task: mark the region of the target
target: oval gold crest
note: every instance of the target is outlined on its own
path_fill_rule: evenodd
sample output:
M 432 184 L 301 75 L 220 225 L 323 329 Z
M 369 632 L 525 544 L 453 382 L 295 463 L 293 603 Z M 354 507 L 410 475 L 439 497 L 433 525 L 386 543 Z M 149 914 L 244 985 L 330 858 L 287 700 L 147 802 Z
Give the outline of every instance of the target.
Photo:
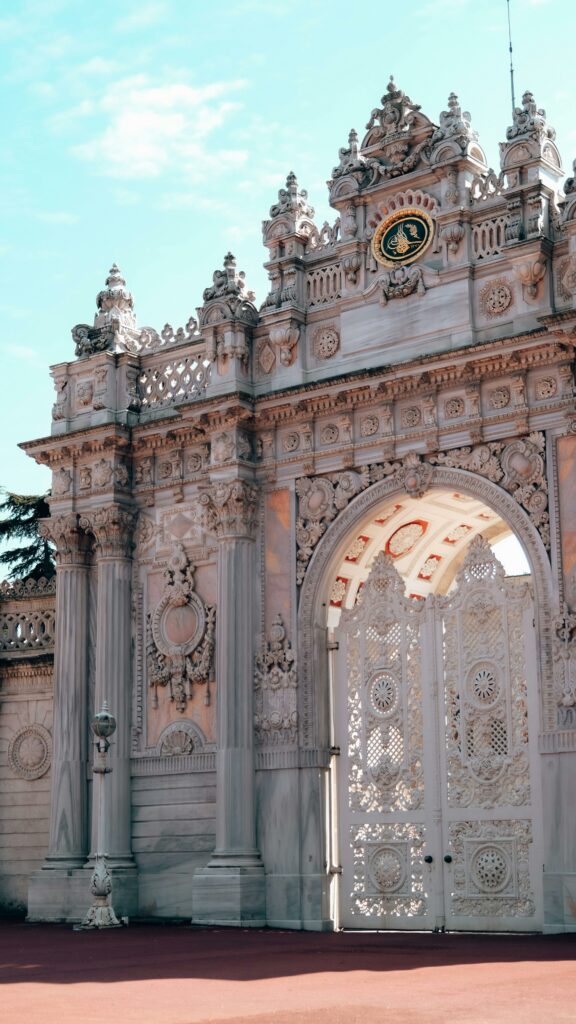
M 395 212 L 378 225 L 372 240 L 372 251 L 375 258 L 379 263 L 387 267 L 409 264 L 422 256 L 432 240 L 434 229 L 434 223 L 429 215 L 420 209 L 407 208 Z

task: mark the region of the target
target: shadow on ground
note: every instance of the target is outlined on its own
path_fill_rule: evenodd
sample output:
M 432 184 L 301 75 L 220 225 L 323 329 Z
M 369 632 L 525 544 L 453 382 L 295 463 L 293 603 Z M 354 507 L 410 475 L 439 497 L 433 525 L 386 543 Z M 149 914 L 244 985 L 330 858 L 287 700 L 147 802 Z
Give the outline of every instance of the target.
M 87 982 L 107 982 L 194 978 L 240 981 L 250 981 L 321 973 L 355 971 L 385 972 L 482 963 L 555 962 L 576 960 L 576 935 L 493 935 L 409 933 L 313 933 L 266 930 L 211 928 L 200 929 L 184 925 L 137 925 L 105 932 L 75 932 L 66 925 L 28 925 L 22 922 L 0 921 L 0 983 L 36 982 L 57 985 Z

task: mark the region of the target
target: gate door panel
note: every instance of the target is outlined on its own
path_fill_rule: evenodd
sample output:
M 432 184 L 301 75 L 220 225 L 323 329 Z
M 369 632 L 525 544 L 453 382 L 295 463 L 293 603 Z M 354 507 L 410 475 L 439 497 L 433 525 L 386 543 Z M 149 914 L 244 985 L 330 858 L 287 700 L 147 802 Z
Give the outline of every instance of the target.
M 336 737 L 341 749 L 338 767 L 341 925 L 350 928 L 448 928 L 466 930 L 538 930 L 541 926 L 541 865 L 539 838 L 534 822 L 540 822 L 538 794 L 534 790 L 536 759 L 533 741 L 537 733 L 537 691 L 532 599 L 528 580 L 506 578 L 488 543 L 479 536 L 470 545 L 453 594 L 417 602 L 404 597 L 404 583 L 388 555 L 378 554 L 356 607 L 341 614 L 334 694 Z
M 443 836 L 446 853 L 451 857 L 444 882 L 447 926 L 454 929 L 535 930 L 541 926 L 538 844 L 533 825 L 541 817 L 532 810 L 540 804 L 533 785 L 538 775 L 530 769 L 536 758 L 530 740 L 537 732 L 529 695 L 536 692 L 535 680 L 528 679 L 535 666 L 533 610 L 529 581 L 507 578 L 486 541 L 478 537 L 470 546 L 452 597 L 436 599 L 440 619 L 444 688 L 444 735 L 440 737 L 443 767 Z
M 404 584 L 387 555 L 378 554 L 356 609 L 343 612 L 339 630 L 340 644 L 337 667 L 335 718 L 341 747 L 339 789 L 340 853 L 342 868 L 341 906 L 343 926 L 353 928 L 432 928 L 432 907 L 424 862 L 429 826 L 426 815 L 422 688 L 422 629 L 425 607 L 404 597 Z

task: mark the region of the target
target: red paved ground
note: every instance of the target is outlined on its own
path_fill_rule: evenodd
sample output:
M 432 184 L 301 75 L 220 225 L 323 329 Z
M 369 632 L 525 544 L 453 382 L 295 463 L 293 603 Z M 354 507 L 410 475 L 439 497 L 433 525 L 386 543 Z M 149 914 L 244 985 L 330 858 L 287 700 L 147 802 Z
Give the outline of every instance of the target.
M 324 934 L 137 925 L 117 931 L 75 933 L 68 927 L 0 922 L 0 1021 L 4 1024 L 200 1024 L 223 1022 L 230 1024 L 441 1024 L 563 1024 L 576 1021 L 576 936 L 489 936 L 413 934 Z

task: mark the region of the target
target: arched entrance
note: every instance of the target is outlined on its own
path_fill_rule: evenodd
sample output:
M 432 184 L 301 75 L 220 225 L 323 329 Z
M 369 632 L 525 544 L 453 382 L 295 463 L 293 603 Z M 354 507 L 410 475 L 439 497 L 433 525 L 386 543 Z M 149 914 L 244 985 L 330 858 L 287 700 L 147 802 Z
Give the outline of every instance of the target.
M 332 741 L 336 750 L 330 861 L 337 872 L 332 916 L 342 927 L 533 931 L 542 928 L 540 783 L 537 744 L 540 719 L 539 647 L 536 636 L 533 585 L 537 584 L 539 615 L 547 615 L 547 588 L 537 539 L 517 529 L 530 556 L 532 576 L 508 577 L 490 547 L 501 535 L 513 533 L 509 524 L 492 506 L 463 489 L 435 489 L 419 500 L 392 492 L 355 517 L 349 507 L 349 529 L 325 544 L 302 596 L 304 607 L 316 577 L 317 599 L 328 591 L 331 599 L 323 602 L 331 649 Z M 461 509 L 450 518 L 444 514 L 449 505 Z

